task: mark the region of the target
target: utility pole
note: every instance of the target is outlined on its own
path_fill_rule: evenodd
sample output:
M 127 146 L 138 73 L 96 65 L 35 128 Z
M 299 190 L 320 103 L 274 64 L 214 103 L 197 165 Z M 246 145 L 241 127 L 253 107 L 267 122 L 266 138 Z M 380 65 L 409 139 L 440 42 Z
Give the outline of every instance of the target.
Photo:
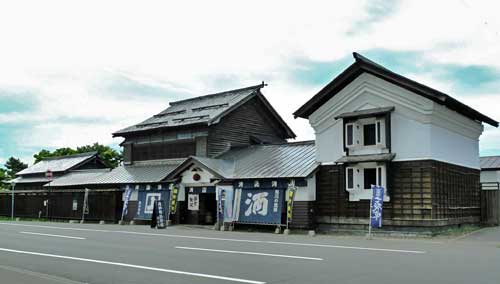
M 13 222 L 14 219 L 14 213 L 15 197 L 15 182 L 12 182 L 11 185 L 12 185 L 11 194 L 11 218 Z

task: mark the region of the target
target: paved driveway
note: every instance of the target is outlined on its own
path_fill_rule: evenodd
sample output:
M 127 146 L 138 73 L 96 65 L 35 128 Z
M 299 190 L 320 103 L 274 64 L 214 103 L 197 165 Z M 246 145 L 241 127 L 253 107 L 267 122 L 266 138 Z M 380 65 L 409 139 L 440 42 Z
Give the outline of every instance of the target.
M 487 243 L 498 243 L 499 246 L 500 244 L 500 226 L 496 226 L 498 227 L 488 227 L 472 233 L 460 239 L 462 241 L 480 242 Z

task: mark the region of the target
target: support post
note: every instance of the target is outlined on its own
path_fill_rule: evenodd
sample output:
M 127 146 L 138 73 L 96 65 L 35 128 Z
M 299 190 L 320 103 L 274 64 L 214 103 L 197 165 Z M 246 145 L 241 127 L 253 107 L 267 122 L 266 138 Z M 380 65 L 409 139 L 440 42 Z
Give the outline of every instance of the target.
M 11 197 L 11 220 L 14 221 L 14 214 L 15 198 L 15 182 L 13 182 L 12 185 L 11 194 L 12 192 Z

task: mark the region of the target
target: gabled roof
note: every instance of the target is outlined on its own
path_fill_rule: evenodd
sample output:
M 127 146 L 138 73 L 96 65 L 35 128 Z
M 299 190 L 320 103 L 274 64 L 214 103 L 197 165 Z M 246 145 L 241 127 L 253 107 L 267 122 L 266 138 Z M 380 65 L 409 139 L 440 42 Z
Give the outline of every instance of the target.
M 483 156 L 485 157 L 480 157 L 480 166 L 481 170 L 500 170 L 500 156 Z
M 355 52 L 353 54 L 355 62 L 346 69 L 302 106 L 298 110 L 294 112 L 294 117 L 308 118 L 311 114 L 334 96 L 341 90 L 364 72 L 371 74 L 433 101 L 459 113 L 473 120 L 487 123 L 498 128 L 498 122 L 487 116 L 462 103 L 446 94 L 395 73 L 384 67 Z
M 113 136 L 122 136 L 131 133 L 162 128 L 171 128 L 190 125 L 209 125 L 218 123 L 220 119 L 251 99 L 257 97 L 265 106 L 278 123 L 284 130 L 288 138 L 295 138 L 296 136 L 293 132 L 260 92 L 260 89 L 264 87 L 264 83 L 258 85 L 198 97 L 172 102 L 168 108 L 140 123 L 123 129 L 113 133 Z
M 55 173 L 68 171 L 76 168 L 97 157 L 98 152 L 88 152 L 79 154 L 64 156 L 47 158 L 21 171 L 16 174 L 17 176 L 31 174 L 39 174 L 44 173 L 49 170 Z
M 299 142 L 270 145 L 253 145 L 245 148 L 229 150 L 216 158 L 208 158 L 192 156 L 184 162 L 167 177 L 167 179 L 173 179 L 177 177 L 184 171 L 194 164 L 202 167 L 210 171 L 219 178 L 231 180 L 234 179 L 252 179 L 275 178 L 300 178 L 308 177 L 317 169 L 318 165 L 315 160 L 315 149 L 314 141 Z

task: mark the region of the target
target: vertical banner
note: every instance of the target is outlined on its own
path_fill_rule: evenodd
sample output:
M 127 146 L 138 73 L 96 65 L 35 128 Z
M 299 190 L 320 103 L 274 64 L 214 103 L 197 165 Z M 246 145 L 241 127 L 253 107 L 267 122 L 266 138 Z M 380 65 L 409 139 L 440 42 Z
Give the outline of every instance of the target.
M 87 187 L 85 190 L 84 197 L 83 210 L 84 214 L 89 214 L 89 206 L 88 201 L 89 191 L 90 191 Z
M 370 210 L 370 227 L 374 227 L 378 228 L 382 227 L 382 215 L 383 207 L 384 191 L 384 187 L 372 185 L 372 194 Z
M 166 217 L 165 219 L 166 214 L 165 210 L 164 201 L 162 200 L 156 200 L 156 206 L 157 212 L 156 225 L 157 229 L 165 229 L 167 225 L 166 224 Z
M 216 192 L 217 194 L 217 221 L 218 225 L 221 225 L 224 221 L 224 208 L 225 196 L 226 194 L 224 189 L 219 188 L 218 187 Z
M 171 193 L 170 202 L 170 214 L 175 214 L 177 210 L 177 205 L 179 190 L 178 186 L 174 184 L 170 184 L 169 188 Z
M 127 215 L 128 211 L 128 204 L 131 197 L 132 192 L 132 188 L 128 185 L 126 187 L 123 207 L 122 212 L 121 220 L 123 221 L 125 215 Z
M 234 194 L 234 190 L 233 188 L 229 188 L 224 190 L 225 192 L 225 198 L 223 206 L 224 213 L 223 214 L 223 222 L 228 222 L 230 223 L 234 221 Z
M 287 206 L 287 222 L 286 224 L 288 229 L 289 223 L 291 223 L 293 215 L 293 205 L 297 189 L 296 185 L 295 187 L 295 182 L 293 179 L 292 181 L 289 185 L 288 189 Z

